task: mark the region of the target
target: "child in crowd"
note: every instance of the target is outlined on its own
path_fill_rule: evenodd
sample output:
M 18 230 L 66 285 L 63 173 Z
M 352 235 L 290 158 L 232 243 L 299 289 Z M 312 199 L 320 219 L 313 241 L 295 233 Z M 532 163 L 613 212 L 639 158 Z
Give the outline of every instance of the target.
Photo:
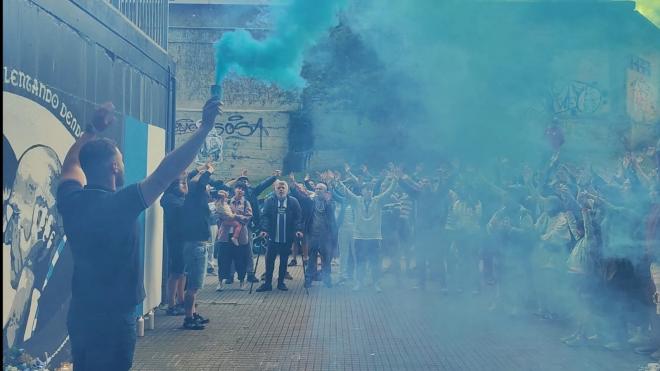
M 236 214 L 232 211 L 230 205 L 228 204 L 229 196 L 226 191 L 220 190 L 218 193 L 218 200 L 216 204 L 216 212 L 220 215 L 221 219 L 225 220 L 235 218 Z M 239 242 L 238 237 L 240 233 L 243 226 L 239 221 L 228 222 L 231 224 L 232 235 L 231 240 L 234 245 L 239 246 Z

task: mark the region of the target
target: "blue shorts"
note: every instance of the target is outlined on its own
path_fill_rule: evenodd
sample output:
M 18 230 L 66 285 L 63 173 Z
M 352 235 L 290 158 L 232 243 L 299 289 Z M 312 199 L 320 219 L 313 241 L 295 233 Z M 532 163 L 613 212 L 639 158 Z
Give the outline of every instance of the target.
M 187 274 L 187 287 L 192 290 L 197 290 L 203 287 L 207 266 L 207 242 L 203 241 L 197 241 L 195 242 L 186 242 L 184 245 L 184 251 L 183 251 L 185 266 L 185 270 Z

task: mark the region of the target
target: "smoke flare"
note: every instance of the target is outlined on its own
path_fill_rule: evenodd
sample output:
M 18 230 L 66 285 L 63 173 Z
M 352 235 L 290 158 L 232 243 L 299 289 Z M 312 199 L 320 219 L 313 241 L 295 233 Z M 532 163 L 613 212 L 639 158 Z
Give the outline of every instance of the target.
M 263 40 L 256 40 L 248 31 L 241 29 L 223 34 L 221 38 L 214 44 L 216 61 L 216 84 L 220 84 L 228 72 L 233 71 L 237 74 L 271 82 L 287 89 L 304 87 L 306 81 L 300 76 L 303 60 L 304 52 L 311 46 L 331 27 L 337 24 L 337 14 L 345 4 L 346 0 L 325 0 L 321 1 L 293 0 L 287 7 L 282 15 L 276 20 L 274 32 Z

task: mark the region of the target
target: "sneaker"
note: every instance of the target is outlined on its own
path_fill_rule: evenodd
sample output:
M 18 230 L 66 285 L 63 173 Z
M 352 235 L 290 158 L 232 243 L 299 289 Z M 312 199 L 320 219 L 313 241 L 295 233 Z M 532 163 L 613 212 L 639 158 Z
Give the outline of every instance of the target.
M 198 322 L 202 324 L 206 324 L 210 322 L 210 319 L 206 318 L 202 316 L 197 313 L 193 313 L 193 319 L 194 319 Z
M 219 292 L 220 292 L 224 290 L 224 283 L 220 282 L 216 287 L 216 291 Z
M 272 291 L 272 285 L 266 284 L 264 283 L 258 288 L 254 291 L 259 292 Z
M 287 271 L 285 275 L 285 279 L 289 280 L 293 280 L 293 278 L 288 271 Z
M 288 291 L 288 289 L 286 285 L 282 282 L 277 284 L 277 289 L 283 291 Z
M 245 285 L 246 285 L 245 281 L 239 281 L 239 285 L 238 290 L 243 291 L 245 290 Z
M 260 276 L 260 280 L 262 281 L 265 281 L 266 277 L 266 273 L 264 273 Z
M 185 329 L 192 330 L 201 330 L 205 329 L 205 326 L 197 321 L 192 317 L 187 317 L 184 319 L 183 326 L 181 326 Z
M 304 285 L 305 288 L 311 288 L 312 286 L 312 282 L 309 280 L 305 280 Z
M 296 259 L 292 259 L 289 263 L 288 266 L 290 267 L 297 266 L 297 261 Z
M 381 287 L 378 285 L 380 284 L 374 283 L 374 285 L 373 285 L 375 290 L 377 293 L 381 293 L 382 291 Z
M 258 283 L 259 281 L 260 280 L 256 278 L 254 274 L 249 274 L 251 275 L 248 275 L 247 281 L 251 283 Z
M 171 316 L 180 316 L 185 314 L 185 312 L 182 307 L 176 306 L 172 307 L 169 307 L 166 311 L 166 315 Z

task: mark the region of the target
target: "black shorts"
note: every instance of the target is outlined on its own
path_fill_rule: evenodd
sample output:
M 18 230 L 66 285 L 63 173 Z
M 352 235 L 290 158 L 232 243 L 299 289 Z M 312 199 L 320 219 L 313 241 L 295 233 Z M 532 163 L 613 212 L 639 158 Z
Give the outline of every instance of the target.
M 179 275 L 184 274 L 184 267 L 183 246 L 183 242 L 177 242 L 168 244 L 168 273 L 175 275 Z
M 85 310 L 77 310 L 71 306 L 69 312 L 67 323 L 73 361 L 77 370 L 113 370 L 122 371 L 131 369 L 136 341 L 136 315 L 134 310 L 115 313 L 101 313 L 98 308 L 89 308 Z

